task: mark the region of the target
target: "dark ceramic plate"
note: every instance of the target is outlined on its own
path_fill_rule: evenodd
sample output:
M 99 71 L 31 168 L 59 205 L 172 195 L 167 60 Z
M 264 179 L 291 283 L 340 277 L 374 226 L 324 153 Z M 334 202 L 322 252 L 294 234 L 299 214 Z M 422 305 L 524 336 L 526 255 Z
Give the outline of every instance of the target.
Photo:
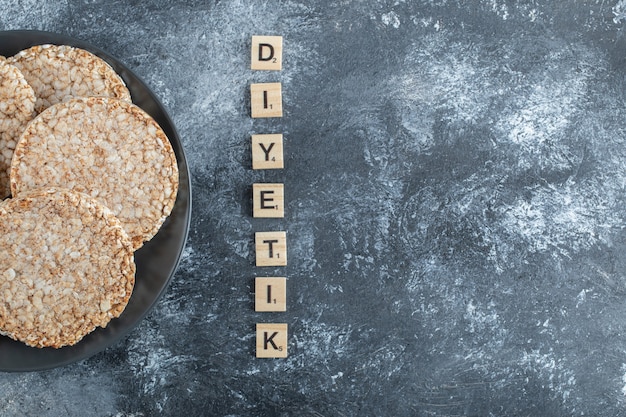
M 37 44 L 64 44 L 83 48 L 106 60 L 123 79 L 130 90 L 133 102 L 143 109 L 157 121 L 168 137 L 176 155 L 179 171 L 179 189 L 176 202 L 171 214 L 155 237 L 136 252 L 135 258 L 137 269 L 134 291 L 125 310 L 119 318 L 112 320 L 106 328 L 98 328 L 75 345 L 58 349 L 50 348 L 32 348 L 4 336 L 0 336 L 0 371 L 30 371 L 51 368 L 71 363 L 91 356 L 114 344 L 130 332 L 142 319 L 157 301 L 166 288 L 175 272 L 185 245 L 191 216 L 191 188 L 188 168 L 181 143 L 173 124 L 160 102 L 145 84 L 124 65 L 102 50 L 87 43 L 67 36 L 42 31 L 0 31 L 0 55 L 10 56 L 21 50 Z

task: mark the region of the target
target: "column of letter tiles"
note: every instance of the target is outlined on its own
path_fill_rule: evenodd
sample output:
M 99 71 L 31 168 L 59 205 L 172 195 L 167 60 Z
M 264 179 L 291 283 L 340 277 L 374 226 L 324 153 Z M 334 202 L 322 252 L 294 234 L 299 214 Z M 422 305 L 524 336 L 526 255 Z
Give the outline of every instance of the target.
M 283 134 L 256 134 L 251 136 L 252 169 L 284 169 L 283 142 Z M 250 85 L 251 118 L 271 118 L 283 116 L 282 99 L 282 86 L 280 82 L 273 83 L 255 83 Z M 256 267 L 287 266 L 287 253 L 286 232 L 282 231 L 255 232 L 255 245 Z M 285 213 L 284 196 L 284 184 L 274 183 L 255 183 L 252 188 L 253 196 L 253 218 L 283 218 Z M 287 323 L 256 323 L 256 358 L 287 358 Z M 255 312 L 286 312 L 286 287 L 287 279 L 283 277 L 256 277 L 255 282 Z M 281 36 L 253 36 L 251 44 L 251 70 L 282 70 L 282 60 L 283 44 Z

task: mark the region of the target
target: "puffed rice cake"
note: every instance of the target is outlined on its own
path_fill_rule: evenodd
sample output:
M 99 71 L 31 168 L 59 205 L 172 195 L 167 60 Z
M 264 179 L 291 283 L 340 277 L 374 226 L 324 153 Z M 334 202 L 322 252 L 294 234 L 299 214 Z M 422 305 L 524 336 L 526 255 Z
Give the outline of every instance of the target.
M 11 168 L 11 191 L 14 196 L 28 190 L 49 186 L 63 187 L 86 193 L 102 202 L 117 216 L 137 249 L 156 234 L 174 206 L 178 188 L 178 169 L 175 155 L 166 134 L 151 117 L 136 105 L 115 99 L 102 97 L 74 98 L 50 107 L 31 121 L 22 135 L 14 152 Z
M 9 62 L 18 67 L 22 72 L 28 83 L 34 90 L 37 99 L 35 109 L 38 113 L 50 106 L 74 97 L 101 96 L 118 98 L 130 102 L 131 96 L 129 91 L 122 79 L 104 60 L 94 54 L 83 49 L 67 45 L 59 45 L 46 44 L 29 47 L 8 58 Z
M 0 200 L 10 195 L 9 175 L 11 159 L 18 139 L 27 123 L 34 118 L 35 95 L 33 90 L 28 84 L 20 70 L 9 63 L 4 57 L 0 57 L 0 181 Z
M 133 290 L 136 270 L 132 245 L 118 219 L 102 204 L 87 195 L 64 189 L 49 188 L 32 191 L 4 201 L 0 206 L 0 304 L 0 333 L 33 347 L 61 347 L 75 344 L 97 327 L 106 327 L 110 320 L 120 316 L 127 304 Z

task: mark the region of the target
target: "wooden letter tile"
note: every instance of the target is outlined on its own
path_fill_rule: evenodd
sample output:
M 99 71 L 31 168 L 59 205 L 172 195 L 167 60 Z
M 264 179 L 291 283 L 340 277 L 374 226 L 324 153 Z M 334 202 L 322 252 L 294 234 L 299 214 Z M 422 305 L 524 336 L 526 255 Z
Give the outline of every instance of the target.
M 255 280 L 255 311 L 260 312 L 286 312 L 286 286 L 287 280 L 283 277 L 257 277 Z
M 282 70 L 282 58 L 283 40 L 282 36 L 252 36 L 251 51 L 251 70 Z
M 288 325 L 280 323 L 256 323 L 256 358 L 287 358 Z
M 256 266 L 287 266 L 287 260 L 286 231 L 273 231 L 271 232 L 255 232 L 255 239 Z
M 251 136 L 252 148 L 252 167 L 254 170 L 263 169 L 280 169 L 284 168 L 283 148 L 283 134 L 255 134 Z
M 253 217 L 258 218 L 284 218 L 284 185 L 279 183 L 255 183 L 253 186 Z
M 258 83 L 250 85 L 251 99 L 251 114 L 252 118 L 282 117 L 282 102 L 281 83 Z

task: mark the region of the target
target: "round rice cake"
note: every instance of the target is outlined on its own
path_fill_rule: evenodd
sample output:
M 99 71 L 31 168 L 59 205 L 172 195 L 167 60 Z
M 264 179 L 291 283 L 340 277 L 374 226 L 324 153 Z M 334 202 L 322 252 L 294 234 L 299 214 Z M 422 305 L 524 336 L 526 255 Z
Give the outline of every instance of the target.
M 174 206 L 178 188 L 178 169 L 175 155 L 166 134 L 151 117 L 136 105 L 115 99 L 102 97 L 74 98 L 50 107 L 31 121 L 23 133 L 14 152 L 11 168 L 11 191 L 14 196 L 28 190 L 49 186 L 63 187 L 85 193 L 100 200 L 119 218 L 137 250 L 156 234 Z
M 10 184 L 9 179 L 11 159 L 18 139 L 27 123 L 34 118 L 35 95 L 33 90 L 27 82 L 19 69 L 9 63 L 5 58 L 1 56 L 0 63 L 0 200 L 10 195 Z
M 75 344 L 97 327 L 106 327 L 110 320 L 120 316 L 127 304 L 135 283 L 135 265 L 132 245 L 120 222 L 104 205 L 86 195 L 63 189 L 50 188 L 32 191 L 0 203 L 0 273 L 0 333 L 33 347 L 60 347 Z
M 111 67 L 107 62 L 94 54 L 83 49 L 66 45 L 57 45 L 45 44 L 32 47 L 22 50 L 7 60 L 20 69 L 27 81 L 33 87 L 37 100 L 34 108 L 38 113 L 50 106 L 74 97 L 101 96 L 118 98 L 127 101 L 131 101 L 130 93 L 122 79 Z

